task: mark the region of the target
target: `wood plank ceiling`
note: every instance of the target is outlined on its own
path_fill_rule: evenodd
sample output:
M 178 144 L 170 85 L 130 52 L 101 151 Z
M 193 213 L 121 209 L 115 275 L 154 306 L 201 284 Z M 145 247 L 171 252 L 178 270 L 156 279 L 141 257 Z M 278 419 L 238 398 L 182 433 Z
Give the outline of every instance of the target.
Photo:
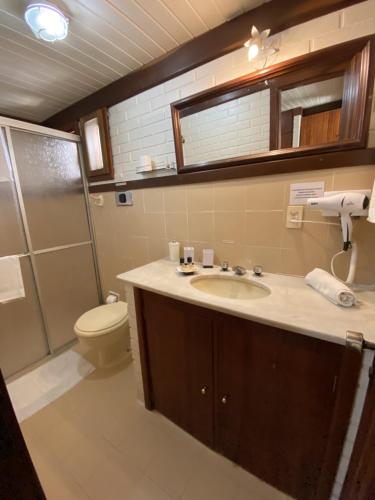
M 35 38 L 24 21 L 23 16 L 26 5 L 33 2 L 25 0 L 0 0 L 0 114 L 13 116 L 23 119 L 40 122 L 86 96 L 163 55 L 195 37 L 265 2 L 265 0 L 63 0 L 54 0 L 54 4 L 65 10 L 70 20 L 68 39 L 53 44 L 40 41 Z

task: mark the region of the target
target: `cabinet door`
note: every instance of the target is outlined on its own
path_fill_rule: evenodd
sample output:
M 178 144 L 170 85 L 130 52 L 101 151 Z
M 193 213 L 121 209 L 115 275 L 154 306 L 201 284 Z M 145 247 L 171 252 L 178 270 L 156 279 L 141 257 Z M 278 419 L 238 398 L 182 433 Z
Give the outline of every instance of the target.
M 297 499 L 308 499 L 317 498 L 317 489 L 326 452 L 335 405 L 335 395 L 344 347 L 331 343 L 228 316 L 223 315 L 216 321 L 216 441 L 218 450 L 257 476 Z
M 147 360 L 151 390 L 151 398 L 153 407 L 168 418 L 206 444 L 212 447 L 213 441 L 213 407 L 212 322 L 210 312 L 200 308 L 148 292 L 142 292 L 144 337 L 146 342 Z

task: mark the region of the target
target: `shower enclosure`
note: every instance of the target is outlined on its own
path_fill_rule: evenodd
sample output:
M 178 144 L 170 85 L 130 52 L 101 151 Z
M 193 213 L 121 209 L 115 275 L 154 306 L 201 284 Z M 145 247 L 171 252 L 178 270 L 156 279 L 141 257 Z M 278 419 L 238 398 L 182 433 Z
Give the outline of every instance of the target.
M 95 253 L 87 202 L 87 191 L 80 163 L 79 136 L 0 117 L 0 257 L 17 254 L 20 258 L 26 298 L 0 304 L 0 366 L 6 378 L 67 345 L 75 338 L 73 327 L 76 320 L 83 312 L 99 304 L 100 292 Z

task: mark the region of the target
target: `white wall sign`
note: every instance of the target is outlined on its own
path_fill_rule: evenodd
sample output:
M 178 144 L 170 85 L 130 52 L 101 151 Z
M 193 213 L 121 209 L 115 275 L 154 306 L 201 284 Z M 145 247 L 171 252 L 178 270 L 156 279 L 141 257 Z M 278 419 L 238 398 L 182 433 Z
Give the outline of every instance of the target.
M 308 198 L 315 198 L 324 196 L 324 192 L 325 184 L 323 180 L 318 182 L 303 183 L 293 184 L 290 185 L 290 190 L 289 205 L 302 205 L 306 204 Z

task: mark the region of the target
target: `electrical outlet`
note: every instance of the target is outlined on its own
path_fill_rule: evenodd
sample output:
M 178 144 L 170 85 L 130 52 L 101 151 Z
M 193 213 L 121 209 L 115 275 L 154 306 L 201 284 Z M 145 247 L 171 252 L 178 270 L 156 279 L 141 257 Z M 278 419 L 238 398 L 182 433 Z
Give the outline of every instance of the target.
M 287 207 L 286 227 L 289 228 L 293 228 L 297 229 L 302 227 L 302 222 L 291 222 L 294 220 L 302 221 L 303 217 L 303 211 L 304 207 L 301 205 L 291 205 Z

